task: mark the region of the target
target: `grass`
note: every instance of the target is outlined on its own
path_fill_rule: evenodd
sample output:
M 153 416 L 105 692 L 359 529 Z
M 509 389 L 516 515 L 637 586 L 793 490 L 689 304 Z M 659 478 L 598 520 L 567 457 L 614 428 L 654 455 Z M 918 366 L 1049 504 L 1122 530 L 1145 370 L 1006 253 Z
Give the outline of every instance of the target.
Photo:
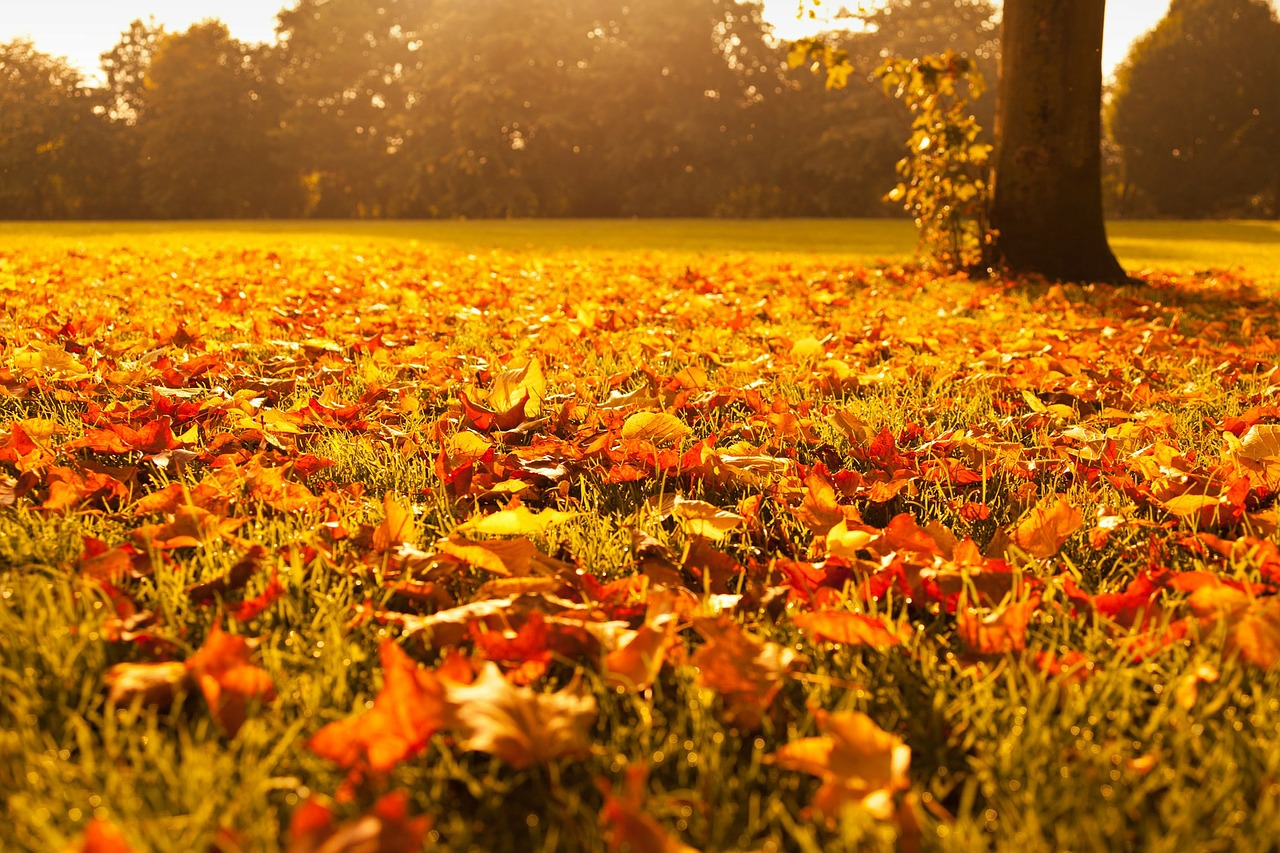
M 252 245 L 291 240 L 331 240 L 337 243 L 372 241 L 414 242 L 422 246 L 464 250 L 539 253 L 591 250 L 609 253 L 658 252 L 720 253 L 730 252 L 773 253 L 789 257 L 836 256 L 849 262 L 868 263 L 909 258 L 915 246 L 915 233 L 908 221 L 883 219 L 673 220 L 501 220 L 376 222 L 344 221 L 24 223 L 0 223 L 0 236 L 11 242 L 55 238 L 116 241 L 137 238 L 236 240 Z M 1127 268 L 1177 269 L 1245 268 L 1254 277 L 1280 276 L 1280 223 L 1261 221 L 1119 221 L 1109 224 L 1112 246 Z
M 118 829 L 135 850 L 307 850 L 288 826 L 304 802 L 320 803 L 349 828 L 390 790 L 432 821 L 424 844 L 450 850 L 590 850 L 640 839 L 638 825 L 703 850 L 891 850 L 916 836 L 925 850 L 1267 850 L 1279 847 L 1280 671 L 1273 660 L 1277 465 L 1265 442 L 1242 454 L 1237 439 L 1280 422 L 1275 402 L 1277 227 L 1262 223 L 1117 223 L 1113 242 L 1144 282 L 1114 289 L 976 282 L 866 265 L 880 252 L 901 259 L 912 239 L 899 222 L 0 224 L 0 297 L 12 322 L 0 339 L 0 850 L 47 851 L 79 844 L 94 817 Z M 531 682 L 541 696 L 579 679 L 597 706 L 586 751 L 522 765 L 449 724 L 384 772 L 346 767 L 306 745 L 322 727 L 366 712 L 387 681 L 378 649 L 392 639 L 431 672 L 452 652 L 518 676 L 530 656 L 547 652 L 546 671 Z M 193 681 L 168 703 L 105 701 L 112 666 L 191 660 L 216 627 L 257 640 L 247 659 L 275 685 L 232 732 Z M 910 748 L 910 768 L 888 816 L 860 803 L 847 767 L 834 777 L 848 804 L 827 814 L 813 808 L 822 781 L 780 758 L 836 715 L 858 711 Z M 495 535 L 533 546 L 545 561 L 509 606 L 510 578 L 441 556 L 468 528 L 512 505 L 513 490 L 528 509 L 571 513 L 562 523 Z M 646 619 L 676 618 L 657 678 L 643 690 L 611 688 L 605 653 Z M 773 673 L 778 693 L 759 708 L 713 679 L 755 678 L 742 653 L 704 657 L 729 646 L 718 611 L 757 639 L 761 661 L 789 650 L 803 658 Z M 910 633 L 897 645 L 831 642 L 801 625 L 809 611 L 869 614 L 884 631 Z M 377 546 L 389 492 L 412 506 L 407 537 L 432 560 L 404 570 L 393 549 Z M 159 418 L 182 440 L 171 451 L 92 444 L 108 423 L 138 429 Z M 700 540 L 693 525 L 659 509 L 675 493 L 732 514 L 725 537 Z M 499 376 L 542 399 L 506 430 L 479 425 L 463 400 L 509 409 Z M 1015 541 L 1034 514 L 1060 500 L 1081 514 L 1048 549 Z M 497 608 L 462 632 L 407 630 L 403 625 L 464 604 Z M 154 530 L 202 499 L 214 524 L 173 546 Z M 630 417 L 670 414 L 688 433 L 649 444 L 623 429 Z M 671 589 L 612 600 L 589 587 L 640 574 Z M 1219 614 L 1189 584 L 1249 588 L 1249 603 Z M 1146 619 L 1110 605 L 1142 577 L 1156 578 Z M 197 590 L 227 576 L 253 545 L 262 555 L 242 589 Z M 867 536 L 853 554 L 829 543 L 832 511 Z M 276 577 L 283 591 L 260 613 L 239 620 L 234 609 Z M 95 570 L 89 538 L 129 556 L 127 569 Z M 553 641 L 504 651 L 477 636 L 527 637 L 543 624 Z M 178 505 L 147 510 L 138 502 L 176 482 L 187 489 Z M 967 616 L 1025 631 L 1025 640 L 963 628 Z M 1178 495 L 1215 497 L 1214 513 L 1174 512 Z M 964 563 L 940 528 L 985 551 L 979 564 Z M 865 584 L 900 568 L 908 585 L 870 595 Z M 987 595 L 973 614 L 939 589 Z M 613 640 L 575 641 L 574 618 Z M 620 793 L 634 770 L 647 774 L 632 800 Z M 1075 663 L 1066 672 L 1043 666 L 1047 653 Z M 306 490 L 283 502 L 272 481 Z M 543 386 L 521 369 L 537 359 Z M 549 740 L 545 719 L 527 734 Z

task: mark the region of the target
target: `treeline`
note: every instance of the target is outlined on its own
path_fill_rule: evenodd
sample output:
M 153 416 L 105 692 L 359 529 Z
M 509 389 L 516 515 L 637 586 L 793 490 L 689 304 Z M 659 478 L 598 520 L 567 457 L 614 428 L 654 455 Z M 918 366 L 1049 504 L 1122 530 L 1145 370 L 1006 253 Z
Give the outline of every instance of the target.
M 0 218 L 313 216 L 318 217 L 696 216 L 887 215 L 895 208 L 883 201 L 909 129 L 907 112 L 872 84 L 827 93 L 822 75 L 786 67 L 786 46 L 770 39 L 757 5 L 727 0 L 302 0 L 279 14 L 276 45 L 244 44 L 213 20 L 175 34 L 138 20 L 102 58 L 103 84 L 90 86 L 67 64 L 22 41 L 0 46 Z M 994 8 L 988 2 L 904 2 L 871 15 L 847 46 L 868 73 L 883 55 L 951 47 L 981 56 L 995 76 Z
M 276 45 L 240 43 L 216 20 L 175 34 L 138 20 L 102 58 L 102 83 L 89 83 L 67 63 L 22 40 L 0 45 L 0 218 L 683 216 L 872 216 L 898 213 L 882 196 L 894 184 L 910 117 L 869 75 L 884 57 L 954 50 L 973 56 L 992 85 L 996 78 L 998 10 L 987 0 L 893 0 L 864 15 L 861 30 L 840 37 L 866 84 L 825 92 L 823 76 L 786 66 L 786 46 L 771 39 L 757 5 L 728 0 L 301 0 L 279 13 Z M 1154 162 L 1165 160 L 1166 145 L 1113 144 L 1110 186 L 1117 209 L 1145 215 L 1274 215 L 1277 180 L 1255 157 L 1236 158 L 1253 177 L 1188 205 Z M 1197 167 L 1237 148 L 1265 143 L 1280 110 L 1259 104 L 1261 130 L 1242 135 L 1229 121 L 1186 119 L 1205 132 L 1234 139 L 1197 158 Z M 1124 122 L 1125 103 L 1185 115 L 1186 80 L 1172 104 L 1117 93 L 1111 124 L 1116 130 L 1163 126 L 1148 118 Z M 1171 16 L 1182 7 L 1267 7 L 1264 0 L 1175 0 Z M 1202 78 L 1221 77 L 1242 60 L 1238 51 L 1195 66 Z M 1135 92 L 1161 84 L 1130 70 L 1124 84 Z M 995 98 L 975 104 L 989 129 Z

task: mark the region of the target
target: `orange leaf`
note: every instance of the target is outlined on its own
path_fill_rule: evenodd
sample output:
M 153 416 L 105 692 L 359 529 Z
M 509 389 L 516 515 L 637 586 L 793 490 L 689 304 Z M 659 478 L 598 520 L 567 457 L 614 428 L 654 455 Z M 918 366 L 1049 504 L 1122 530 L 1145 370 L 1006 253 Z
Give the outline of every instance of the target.
M 324 726 L 308 742 L 307 746 L 313 752 L 346 768 L 364 764 L 376 771 L 384 772 L 423 749 L 433 734 L 442 726 L 446 712 L 445 690 L 435 672 L 421 668 L 393 641 L 385 640 L 379 649 L 385 682 L 370 711 Z
M 426 815 L 408 819 L 408 794 L 403 791 L 395 791 L 385 795 L 375 803 L 370 813 L 350 822 L 334 827 L 334 815 L 329 808 L 309 799 L 296 809 L 290 821 L 287 853 L 356 853 L 361 850 L 370 853 L 416 853 L 422 849 L 425 836 L 432 824 L 431 816 Z
M 202 647 L 186 661 L 186 666 L 200 688 L 216 721 L 228 736 L 234 737 L 246 719 L 248 708 L 253 702 L 269 702 L 275 697 L 273 681 L 267 671 L 249 663 L 251 648 L 249 642 L 243 637 L 226 633 L 216 623 Z
M 813 634 L 822 641 L 851 645 L 866 645 L 882 649 L 897 645 L 911 636 L 911 629 L 907 623 L 892 629 L 883 620 L 858 613 L 840 611 L 817 611 L 797 614 L 793 620 L 797 626 Z
M 981 609 L 959 606 L 956 613 L 956 625 L 958 634 L 969 650 L 977 654 L 988 655 L 1023 650 L 1026 646 L 1026 629 L 1030 616 L 1040 604 L 1040 599 L 1034 596 L 1029 600 L 1009 604 L 993 609 Z
M 772 757 L 782 767 L 818 776 L 823 782 L 812 803 L 814 809 L 832 819 L 845 803 L 862 803 L 876 818 L 887 819 L 894 814 L 893 794 L 909 787 L 907 775 L 911 757 L 910 748 L 898 737 L 881 729 L 865 713 L 845 712 L 832 714 L 819 710 L 815 716 L 823 736 L 800 739 L 784 745 Z
M 110 823 L 99 818 L 93 818 L 86 827 L 80 844 L 71 848 L 69 853 L 133 853 L 134 848 L 130 846 L 124 835 Z
M 374 550 L 380 553 L 387 553 L 402 543 L 413 544 L 415 539 L 412 506 L 389 490 L 384 496 L 384 520 L 374 529 L 372 541 Z
M 1083 515 L 1063 496 L 1059 496 L 1052 503 L 1034 508 L 1024 520 L 1014 530 L 1011 537 L 1014 543 L 1031 555 L 1040 558 L 1047 558 L 1055 555 L 1067 539 L 1083 526 Z
M 692 655 L 691 662 L 698 670 L 698 684 L 714 689 L 725 702 L 727 719 L 750 730 L 758 727 L 787 673 L 803 660 L 795 651 L 770 642 L 765 642 L 745 632 L 728 616 L 704 618 L 695 620 L 695 629 L 708 641 Z
M 597 716 L 597 701 L 582 689 L 579 677 L 556 693 L 539 693 L 529 688 L 512 686 L 494 663 L 486 663 L 475 681 L 468 685 L 447 684 L 445 690 L 452 714 L 451 728 L 459 735 L 462 748 L 490 753 L 518 769 L 564 757 L 583 757 L 590 753 L 593 743 L 591 728 Z
M 661 626 L 648 623 L 643 625 L 621 646 L 608 654 L 605 659 L 605 678 L 607 686 L 635 691 L 644 691 L 650 688 L 660 672 L 675 624 L 674 620 L 666 620 Z
M 665 830 L 660 823 L 642 809 L 648 769 L 635 764 L 627 769 L 621 793 L 615 795 L 611 785 L 603 779 L 598 783 L 606 796 L 600 814 L 600 824 L 608 829 L 607 842 L 610 852 L 627 850 L 633 853 L 699 853 L 696 849 L 684 844 Z

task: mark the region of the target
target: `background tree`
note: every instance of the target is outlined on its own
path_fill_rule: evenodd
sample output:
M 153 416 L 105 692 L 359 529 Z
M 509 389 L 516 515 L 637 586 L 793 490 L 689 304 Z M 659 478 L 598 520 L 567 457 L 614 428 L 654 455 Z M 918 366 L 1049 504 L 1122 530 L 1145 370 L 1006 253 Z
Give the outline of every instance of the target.
M 279 104 L 261 67 L 269 55 L 263 48 L 252 48 L 231 37 L 224 23 L 208 20 L 178 34 L 164 36 L 159 42 L 145 79 L 145 111 L 138 124 L 142 145 L 143 198 L 156 215 L 173 218 L 254 216 L 289 212 L 291 178 L 279 162 L 272 135 L 279 122 Z
M 1184 217 L 1215 216 L 1275 216 L 1280 214 L 1276 199 L 1280 188 L 1280 22 L 1266 0 L 1175 0 L 1157 27 L 1137 42 L 1118 71 L 1110 116 L 1111 134 L 1121 149 L 1124 189 L 1131 202 L 1150 214 Z
M 29 40 L 17 40 L 0 45 L 0 218 L 64 218 L 85 215 L 90 180 L 94 166 L 91 158 L 102 127 L 98 115 L 103 107 L 93 91 L 83 86 L 81 75 L 64 60 L 39 52 Z
M 307 185 L 309 214 L 323 216 L 380 216 L 393 212 L 393 198 L 405 181 L 404 166 L 397 154 L 405 142 L 406 115 L 422 100 L 408 80 L 423 63 L 430 25 L 429 16 L 436 4 L 427 0 L 301 0 L 280 13 L 277 31 L 281 45 L 279 83 L 286 104 L 282 134 Z

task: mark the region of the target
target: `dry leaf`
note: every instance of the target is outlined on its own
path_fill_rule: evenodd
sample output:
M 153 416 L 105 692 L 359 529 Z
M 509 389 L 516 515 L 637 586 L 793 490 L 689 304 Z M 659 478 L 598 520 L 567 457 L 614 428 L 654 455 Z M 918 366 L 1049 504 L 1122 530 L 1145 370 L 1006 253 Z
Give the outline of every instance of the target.
M 866 645 L 881 649 L 888 648 L 903 642 L 911 636 L 912 631 L 909 625 L 891 626 L 883 619 L 846 611 L 816 611 L 796 614 L 793 620 L 798 627 L 814 635 L 822 641 L 850 645 Z
M 372 544 L 375 551 L 381 554 L 389 553 L 402 543 L 415 544 L 414 519 L 411 505 L 393 492 L 389 491 L 384 495 L 384 518 L 373 531 Z
M 608 849 L 617 853 L 624 851 L 631 853 L 699 853 L 696 849 L 684 844 L 665 830 L 660 823 L 644 811 L 643 804 L 648 770 L 644 766 L 634 765 L 627 768 L 621 793 L 615 795 L 612 785 L 605 779 L 598 783 L 604 794 L 604 802 L 600 814 L 600 824 L 606 828 Z
M 444 687 L 433 671 L 422 668 L 404 653 L 394 641 L 387 640 L 379 647 L 384 681 L 371 710 L 325 726 L 308 741 L 307 748 L 347 769 L 363 764 L 376 771 L 388 771 L 401 761 L 416 754 L 424 748 L 432 735 L 444 724 L 448 712 Z
M 513 509 L 503 510 L 476 518 L 471 519 L 456 528 L 457 532 L 468 534 L 480 534 L 498 536 L 526 536 L 540 534 L 553 525 L 559 524 L 574 517 L 575 513 L 553 510 L 546 510 L 535 513 L 522 505 Z
M 898 737 L 881 729 L 865 714 L 855 712 L 829 713 L 819 710 L 816 714 L 819 729 L 824 735 L 790 742 L 773 754 L 774 761 L 781 767 L 818 776 L 823 783 L 811 802 L 814 809 L 830 819 L 835 818 L 845 804 L 859 803 L 879 819 L 890 819 L 894 813 L 893 796 L 909 787 L 907 775 L 911 757 L 910 748 Z
M 628 417 L 624 423 L 621 432 L 621 438 L 629 440 L 646 440 L 656 444 L 676 443 L 691 433 L 692 429 L 685 424 L 677 416 L 667 413 L 638 412 Z
M 550 762 L 561 757 L 580 758 L 590 753 L 593 743 L 591 728 L 597 716 L 597 700 L 584 690 L 578 677 L 557 693 L 540 693 L 526 687 L 513 686 L 494 663 L 486 663 L 476 680 L 470 685 L 446 684 L 446 697 L 451 709 L 451 727 L 464 749 L 486 752 L 496 756 L 517 769 Z
M 266 671 L 250 663 L 251 647 L 244 637 L 228 634 L 215 624 L 202 647 L 186 661 L 186 666 L 195 682 L 200 688 L 216 721 L 228 736 L 234 737 L 245 720 L 249 706 L 255 702 L 270 702 L 275 696 L 274 683 Z
M 1012 541 L 1026 552 L 1038 558 L 1047 558 L 1055 555 L 1067 539 L 1083 526 L 1083 515 L 1063 496 L 1058 496 L 1053 502 L 1035 507 L 1029 514 L 1012 532 Z
M 803 660 L 794 650 L 761 640 L 747 633 L 726 614 L 715 618 L 702 618 L 695 620 L 695 629 L 707 640 L 693 655 L 690 662 L 698 669 L 698 684 L 716 690 L 724 702 L 727 720 L 749 729 L 757 728 L 788 673 Z

